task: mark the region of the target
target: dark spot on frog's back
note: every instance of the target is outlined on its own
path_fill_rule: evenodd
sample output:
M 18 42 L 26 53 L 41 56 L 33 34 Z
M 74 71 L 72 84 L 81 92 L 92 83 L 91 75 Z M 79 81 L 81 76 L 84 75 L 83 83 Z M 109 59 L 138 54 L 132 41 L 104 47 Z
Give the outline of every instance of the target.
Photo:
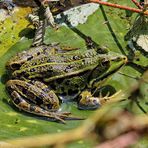
M 31 99 L 35 98 L 35 95 L 31 92 L 26 89 L 24 93 L 25 93 L 28 98 Z M 24 91 L 24 90 L 23 89 L 23 91 Z
M 29 73 L 25 72 L 26 71 L 22 71 L 19 75 L 19 73 L 17 73 L 16 77 L 19 76 L 17 77 L 22 76 L 29 77 Z
M 21 103 L 21 100 L 19 98 L 15 98 L 14 101 L 15 104 L 17 104 Z
M 40 55 L 40 52 L 37 52 L 37 56 Z
M 19 69 L 21 66 L 21 65 L 17 63 L 14 63 L 9 66 L 7 66 L 8 70 L 10 67 L 10 69 L 15 70 Z
M 43 97 L 36 97 L 35 101 L 37 105 L 39 105 L 43 104 L 43 100 L 41 98 Z
M 31 57 L 27 58 L 27 61 L 30 61 L 33 57 L 34 56 L 29 56 Z
M 64 70 L 66 73 L 71 71 L 74 66 L 72 65 L 68 65 Z
M 30 110 L 31 112 L 35 111 L 36 107 L 34 105 L 30 105 Z
M 31 72 L 35 72 L 35 68 L 31 68 L 30 71 Z
M 32 65 L 33 66 L 37 65 L 37 63 L 35 62 L 33 62 Z
M 75 55 L 74 57 L 73 55 L 73 60 L 79 60 L 81 58 L 77 55 Z
M 49 110 L 52 109 L 53 104 L 52 106 L 52 104 L 48 104 L 46 105 Z

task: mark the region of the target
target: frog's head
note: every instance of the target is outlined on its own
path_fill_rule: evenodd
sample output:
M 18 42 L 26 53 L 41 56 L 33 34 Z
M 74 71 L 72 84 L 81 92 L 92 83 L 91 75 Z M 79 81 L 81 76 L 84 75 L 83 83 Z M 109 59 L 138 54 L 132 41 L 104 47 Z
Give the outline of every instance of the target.
M 106 79 L 116 72 L 124 65 L 127 63 L 127 57 L 122 55 L 116 54 L 118 53 L 109 52 L 106 54 L 100 54 L 99 57 L 99 62 L 97 66 L 93 69 L 91 74 L 89 78 L 90 78 L 89 80 L 88 87 L 93 90 L 94 90 L 94 92 L 90 92 L 94 94 L 97 87 L 98 89 Z M 79 103 L 79 109 L 86 109 L 90 110 L 98 108 L 101 105 L 99 100 L 98 97 L 90 96 L 92 95 L 87 92 L 87 93 L 82 93 L 81 95 L 81 99 Z
M 105 80 L 110 76 L 116 72 L 124 65 L 127 63 L 127 57 L 123 55 L 117 53 L 111 52 L 106 53 L 108 54 L 100 54 L 100 60 L 99 60 L 100 62 L 97 67 L 93 70 L 90 81 L 89 86 L 92 88 L 100 86 L 104 81 Z

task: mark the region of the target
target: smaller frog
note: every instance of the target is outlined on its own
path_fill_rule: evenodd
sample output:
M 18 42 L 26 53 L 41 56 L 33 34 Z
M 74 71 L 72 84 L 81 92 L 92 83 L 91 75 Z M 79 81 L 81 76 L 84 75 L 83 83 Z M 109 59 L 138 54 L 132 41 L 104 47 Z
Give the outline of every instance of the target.
M 7 89 L 12 98 L 12 101 L 16 107 L 27 112 L 41 116 L 47 117 L 51 119 L 65 123 L 65 119 L 69 118 L 69 112 L 58 112 L 60 105 L 61 100 L 67 101 L 74 100 L 78 102 L 78 108 L 87 110 L 94 109 L 100 107 L 100 99 L 98 96 L 94 96 L 96 90 L 101 87 L 104 82 L 109 77 L 121 68 L 127 62 L 127 58 L 125 56 L 112 52 L 107 52 L 101 48 L 96 45 L 91 39 L 92 38 L 87 38 L 88 49 L 86 50 L 80 49 L 67 51 L 63 51 L 63 48 L 59 45 L 43 45 L 43 38 L 45 30 L 44 22 L 47 20 L 40 20 L 39 18 L 39 23 L 32 46 L 27 50 L 23 51 L 19 53 L 15 56 L 10 59 L 7 63 L 7 67 L 11 72 L 11 78 L 6 84 Z M 103 99 L 106 100 L 106 97 Z

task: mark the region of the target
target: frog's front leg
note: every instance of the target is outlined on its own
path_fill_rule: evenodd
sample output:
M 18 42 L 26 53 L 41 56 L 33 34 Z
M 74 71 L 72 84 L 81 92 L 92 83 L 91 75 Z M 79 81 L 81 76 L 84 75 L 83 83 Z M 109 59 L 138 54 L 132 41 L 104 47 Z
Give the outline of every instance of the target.
M 100 95 L 98 97 L 94 97 L 91 93 L 90 91 L 86 90 L 84 91 L 80 94 L 80 98 L 78 104 L 78 108 L 84 110 L 93 110 L 98 108 L 102 106 L 103 105 L 108 104 L 106 103 L 111 103 L 123 100 L 124 94 L 123 96 L 121 91 L 119 91 L 110 96 L 109 97 L 109 92 L 106 96 L 102 96 L 100 92 Z
M 59 106 L 59 100 L 53 91 L 49 89 L 46 85 L 41 83 L 42 82 L 34 82 L 34 84 L 30 82 L 30 83 L 25 81 L 19 80 L 9 80 L 6 85 L 6 86 L 12 97 L 12 101 L 16 107 L 27 112 L 35 114 L 40 116 L 44 116 L 58 121 L 64 122 L 64 119 L 67 118 L 70 113 L 64 112 L 66 113 L 54 112 L 58 110 Z M 39 87 L 37 86 L 41 86 L 41 88 Z
M 93 110 L 99 108 L 101 105 L 100 101 L 98 97 L 93 97 L 90 91 L 86 90 L 84 91 L 80 94 L 78 104 L 78 108 L 84 110 Z

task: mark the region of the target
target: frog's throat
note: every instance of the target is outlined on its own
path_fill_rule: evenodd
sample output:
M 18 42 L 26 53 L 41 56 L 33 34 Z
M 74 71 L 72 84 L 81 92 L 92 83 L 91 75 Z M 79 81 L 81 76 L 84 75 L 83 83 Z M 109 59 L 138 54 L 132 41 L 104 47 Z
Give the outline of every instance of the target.
M 119 70 L 122 66 L 126 64 L 127 60 L 126 57 L 124 61 L 120 61 L 120 63 L 118 63 L 118 66 L 116 68 L 112 66 L 103 74 L 101 75 L 97 78 L 91 81 L 90 82 L 88 85 L 88 87 L 98 87 L 98 83 L 101 84 L 99 83 L 103 82 L 111 76 L 116 72 L 119 71 Z

